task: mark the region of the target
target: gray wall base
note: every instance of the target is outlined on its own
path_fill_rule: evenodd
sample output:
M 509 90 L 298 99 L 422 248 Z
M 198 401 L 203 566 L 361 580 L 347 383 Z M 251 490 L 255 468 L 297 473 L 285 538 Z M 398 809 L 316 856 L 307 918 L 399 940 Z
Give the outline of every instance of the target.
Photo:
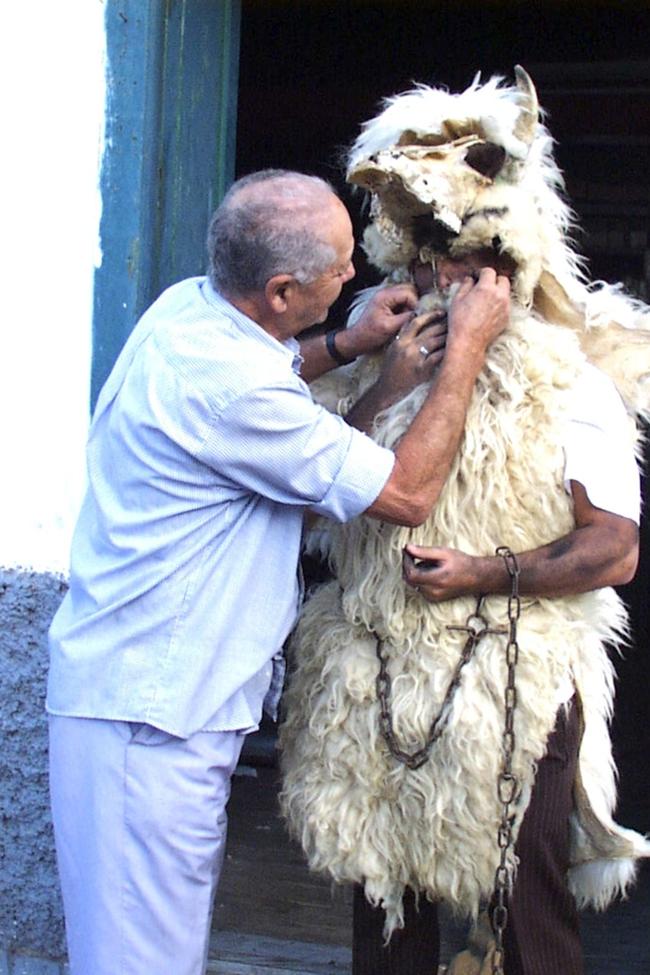
M 65 956 L 64 930 L 49 810 L 47 753 L 47 722 L 44 705 L 48 659 L 47 632 L 50 622 L 66 590 L 66 584 L 59 576 L 29 571 L 0 569 L 0 892 L 0 975 L 59 975 L 59 963 Z M 20 952 L 44 957 L 17 957 Z
M 69 965 L 31 955 L 10 953 L 0 950 L 0 975 L 69 975 Z

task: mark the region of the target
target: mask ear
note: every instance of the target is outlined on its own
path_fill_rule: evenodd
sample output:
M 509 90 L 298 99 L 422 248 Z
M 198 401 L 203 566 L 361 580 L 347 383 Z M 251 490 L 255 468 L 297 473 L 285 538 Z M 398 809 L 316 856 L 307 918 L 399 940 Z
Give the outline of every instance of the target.
M 646 418 L 650 415 L 650 315 L 641 305 L 635 306 L 615 288 L 607 285 L 597 290 L 584 292 L 585 305 L 574 302 L 553 275 L 545 270 L 540 277 L 534 296 L 534 309 L 546 320 L 571 328 L 577 333 L 581 348 L 588 361 L 606 373 L 614 382 L 629 411 Z
M 520 104 L 521 108 L 514 132 L 517 138 L 527 146 L 531 145 L 535 137 L 539 114 L 539 105 L 535 87 L 529 75 L 520 65 L 516 65 L 514 70 L 517 88 L 520 94 Z
M 572 301 L 565 290 L 555 277 L 545 269 L 541 274 L 534 293 L 533 306 L 543 319 L 553 323 L 569 327 L 577 331 L 584 331 L 586 326 L 584 310 Z

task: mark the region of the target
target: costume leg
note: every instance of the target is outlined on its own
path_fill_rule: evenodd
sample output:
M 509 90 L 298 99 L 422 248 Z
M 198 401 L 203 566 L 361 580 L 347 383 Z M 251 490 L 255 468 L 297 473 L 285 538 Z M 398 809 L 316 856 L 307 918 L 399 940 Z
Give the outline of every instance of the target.
M 508 922 L 504 938 L 506 975 L 548 975 L 554 973 L 565 975 L 583 975 L 583 960 L 576 905 L 566 881 L 569 858 L 569 817 L 573 804 L 573 791 L 579 742 L 579 722 L 578 709 L 574 702 L 567 713 L 563 707 L 559 713 L 556 726 L 549 740 L 547 753 L 539 764 L 530 804 L 523 820 L 516 847 L 520 862 L 509 910 Z
M 353 916 L 353 946 L 352 975 L 436 975 L 438 969 L 439 951 L 439 932 L 437 906 L 422 897 L 417 904 L 413 891 L 407 889 L 404 899 L 404 928 L 394 932 L 388 945 L 384 945 L 383 930 L 385 915 L 384 909 L 372 907 L 366 899 L 362 887 L 358 885 L 354 887 Z
M 232 775 L 244 738 L 234 732 L 197 734 L 185 741 L 144 724 L 51 716 L 50 721 L 50 771 L 53 820 L 66 921 L 71 975 L 202 975 L 205 969 L 213 900 L 223 860 L 226 832 L 226 807 Z

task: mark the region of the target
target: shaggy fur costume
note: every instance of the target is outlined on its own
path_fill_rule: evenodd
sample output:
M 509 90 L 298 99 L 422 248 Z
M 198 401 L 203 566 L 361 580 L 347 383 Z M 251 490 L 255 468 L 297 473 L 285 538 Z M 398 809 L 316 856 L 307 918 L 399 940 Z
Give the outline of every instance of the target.
M 292 646 L 294 668 L 286 700 L 287 717 L 281 733 L 284 785 L 282 803 L 293 832 L 301 841 L 313 869 L 327 871 L 337 881 L 363 883 L 369 900 L 386 908 L 387 933 L 402 924 L 401 899 L 406 886 L 473 916 L 491 894 L 499 855 L 497 840 L 501 806 L 495 789 L 502 761 L 503 700 L 506 677 L 505 636 L 486 635 L 463 671 L 446 723 L 428 761 L 416 771 L 399 764 L 390 754 L 379 729 L 376 640 L 381 638 L 390 661 L 393 724 L 402 748 L 414 752 L 425 740 L 432 718 L 438 713 L 466 636 L 448 628 L 464 624 L 476 601 L 466 598 L 430 605 L 401 581 L 401 554 L 405 543 L 450 546 L 478 556 L 507 544 L 516 553 L 543 545 L 574 529 L 572 501 L 563 484 L 563 434 L 572 390 L 590 358 L 613 377 L 631 412 L 647 410 L 648 318 L 643 309 L 611 288 L 588 291 L 563 239 L 568 212 L 554 192 L 559 180 L 546 131 L 517 119 L 532 112 L 530 81 L 525 83 L 528 108 L 520 108 L 521 90 L 501 89 L 496 81 L 481 89 L 474 84 L 464 116 L 453 101 L 465 97 L 433 92 L 429 107 L 447 100 L 435 123 L 430 118 L 417 128 L 414 112 L 393 125 L 397 98 L 369 125 L 352 152 L 350 172 L 358 174 L 370 165 L 376 178 L 373 231 L 365 238 L 378 264 L 393 280 L 405 277 L 415 243 L 408 236 L 414 211 L 425 213 L 412 190 L 418 174 L 402 154 L 418 133 L 422 143 L 445 128 L 454 136 L 488 132 L 505 149 L 509 178 L 519 191 L 533 151 L 532 171 L 524 183 L 535 210 L 545 200 L 545 211 L 534 227 L 505 221 L 492 205 L 495 191 L 508 201 L 507 186 L 485 181 L 488 204 L 479 220 L 498 223 L 499 241 L 517 259 L 511 326 L 490 348 L 469 408 L 464 436 L 444 490 L 426 523 L 414 531 L 363 517 L 329 530 L 329 557 L 337 580 L 323 586 L 308 600 Z M 516 809 L 515 836 L 531 795 L 537 761 L 544 755 L 563 687 L 571 680 L 578 691 L 584 723 L 572 834 L 571 886 L 579 903 L 604 907 L 617 892 L 624 892 L 635 872 L 635 858 L 650 855 L 650 842 L 614 824 L 615 776 L 607 728 L 612 713 L 613 673 L 605 644 L 617 645 L 627 632 L 624 608 L 612 589 L 562 598 L 523 599 L 520 620 L 514 772 L 523 788 Z M 426 198 L 437 219 L 454 226 L 454 245 L 467 251 L 493 240 L 497 224 L 477 238 L 477 213 L 483 209 L 473 190 L 472 217 L 467 221 L 459 191 Z M 319 385 L 322 398 L 344 410 L 377 376 L 378 362 L 368 358 Z M 376 419 L 375 440 L 395 446 L 427 394 L 426 385 Z M 506 598 L 489 596 L 481 608 L 492 629 L 507 626 Z M 429 88 L 402 97 L 421 101 Z

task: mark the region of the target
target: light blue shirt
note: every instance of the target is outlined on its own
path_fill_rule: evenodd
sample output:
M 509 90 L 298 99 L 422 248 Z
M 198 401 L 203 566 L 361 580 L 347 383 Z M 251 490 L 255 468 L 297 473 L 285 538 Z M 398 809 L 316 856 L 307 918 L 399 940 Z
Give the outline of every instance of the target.
M 359 514 L 375 500 L 391 473 L 395 456 L 317 405 L 296 371 L 300 363 L 297 342 L 280 343 L 213 291 L 206 279 L 196 277 L 166 290 L 137 324 L 99 398 L 88 442 L 88 488 L 73 540 L 70 587 L 50 629 L 51 662 L 46 707 L 56 714 L 146 722 L 181 737 L 242 720 L 248 691 L 255 700 L 249 709 L 254 722 L 257 697 L 268 683 L 270 660 L 283 644 L 295 620 L 300 595 L 296 572 L 305 507 L 343 522 Z

